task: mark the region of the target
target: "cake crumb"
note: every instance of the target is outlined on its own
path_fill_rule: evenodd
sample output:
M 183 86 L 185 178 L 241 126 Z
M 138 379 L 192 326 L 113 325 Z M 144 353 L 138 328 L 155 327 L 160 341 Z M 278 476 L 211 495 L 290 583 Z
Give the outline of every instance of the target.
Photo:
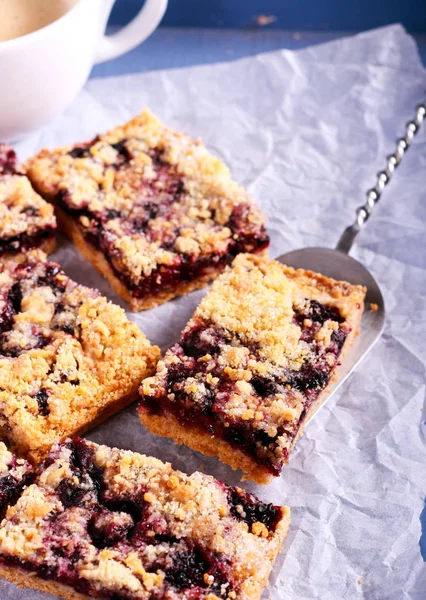
M 378 305 L 375 303 L 370 303 L 370 310 L 373 312 L 377 312 L 378 308 Z
M 361 586 L 364 582 L 364 580 L 361 576 L 358 580 L 358 582 Z

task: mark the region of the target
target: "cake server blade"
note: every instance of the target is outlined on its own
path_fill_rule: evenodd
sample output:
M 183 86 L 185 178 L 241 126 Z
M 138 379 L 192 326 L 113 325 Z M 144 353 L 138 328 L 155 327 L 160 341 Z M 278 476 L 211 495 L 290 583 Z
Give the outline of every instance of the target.
M 277 261 L 292 267 L 315 271 L 331 278 L 365 286 L 367 290 L 365 302 L 365 309 L 361 321 L 359 333 L 338 369 L 336 378 L 328 387 L 323 396 L 323 400 L 315 412 L 310 415 L 310 420 L 337 390 L 366 355 L 381 336 L 385 323 L 385 304 L 379 286 L 369 271 L 359 262 L 348 255 L 357 235 L 370 216 L 375 205 L 380 199 L 385 186 L 389 183 L 396 168 L 400 163 L 406 151 L 410 146 L 415 135 L 418 131 L 426 116 L 426 103 L 422 103 L 417 106 L 414 118 L 406 124 L 405 135 L 397 140 L 396 152 L 387 157 L 386 168 L 378 173 L 376 186 L 367 191 L 365 204 L 357 209 L 355 222 L 345 229 L 335 249 L 320 247 L 310 247 L 288 252 L 276 258 Z

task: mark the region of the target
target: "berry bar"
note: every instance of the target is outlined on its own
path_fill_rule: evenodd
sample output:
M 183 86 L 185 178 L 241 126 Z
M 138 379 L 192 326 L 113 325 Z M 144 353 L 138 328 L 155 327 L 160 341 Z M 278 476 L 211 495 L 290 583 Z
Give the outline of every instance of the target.
M 92 597 L 110 600 L 259 600 L 289 525 L 289 508 L 264 503 L 239 488 L 229 487 L 209 476 L 196 472 L 190 476 L 172 469 L 170 464 L 138 454 L 97 445 L 81 439 L 55 445 L 34 483 L 24 491 L 15 506 L 10 508 L 0 527 L 0 575 L 21 586 L 37 589 L 71 600 L 82 600 Z
M 278 476 L 306 422 L 322 401 L 323 394 L 344 352 L 353 341 L 362 315 L 365 291 L 363 287 L 333 280 L 316 273 L 289 268 L 277 262 L 242 254 L 235 259 L 233 268 L 225 272 L 213 285 L 182 333 L 179 343 L 175 344 L 158 364 L 156 376 L 144 380 L 140 389 L 142 399 L 139 409 L 141 421 L 151 432 L 172 438 L 206 454 L 216 455 L 235 468 L 241 468 L 247 476 L 260 483 L 266 483 L 274 476 Z
M 20 492 L 31 476 L 33 469 L 29 462 L 21 458 L 17 458 L 14 454 L 9 451 L 4 443 L 0 441 L 0 515 L 2 515 L 9 503 L 14 501 L 18 496 Z
M 55 205 L 60 228 L 72 239 L 80 251 L 110 283 L 113 288 L 136 310 L 151 308 L 174 297 L 204 286 L 221 272 L 239 252 L 263 252 L 269 242 L 264 226 L 264 218 L 245 191 L 232 180 L 224 164 L 209 153 L 201 143 L 163 126 L 147 109 L 126 124 L 83 144 L 51 151 L 43 150 L 27 164 L 27 173 L 38 192 Z
M 36 460 L 46 453 L 53 442 L 89 429 L 136 398 L 140 378 L 152 374 L 159 356 L 159 348 L 151 346 L 137 326 L 128 321 L 122 309 L 109 302 L 96 291 L 78 284 L 67 277 L 56 262 L 48 262 L 41 250 L 32 250 L 21 262 L 7 261 L 0 265 L 0 425 L 1 435 L 18 454 Z
M 49 253 L 55 249 L 55 238 L 56 222 L 52 206 L 40 197 L 33 189 L 23 170 L 17 164 L 16 155 L 12 148 L 5 144 L 0 144 L 0 259 L 22 253 L 29 249 L 38 247 Z

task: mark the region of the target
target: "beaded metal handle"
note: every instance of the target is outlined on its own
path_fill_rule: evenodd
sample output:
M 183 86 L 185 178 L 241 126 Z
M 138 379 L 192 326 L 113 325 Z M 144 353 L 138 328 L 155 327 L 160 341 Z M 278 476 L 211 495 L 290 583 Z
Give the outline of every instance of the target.
M 405 136 L 397 140 L 396 152 L 387 157 L 387 163 L 386 168 L 377 174 L 377 182 L 375 186 L 368 191 L 366 195 L 367 199 L 365 204 L 357 209 L 355 222 L 350 226 L 345 229 L 335 249 L 348 255 L 356 236 L 370 216 L 376 203 L 380 200 L 383 191 L 385 187 L 391 179 L 395 169 L 400 163 L 405 153 L 411 145 L 414 137 L 419 130 L 426 116 L 426 103 L 421 103 L 416 108 L 416 113 L 413 119 L 407 122 Z

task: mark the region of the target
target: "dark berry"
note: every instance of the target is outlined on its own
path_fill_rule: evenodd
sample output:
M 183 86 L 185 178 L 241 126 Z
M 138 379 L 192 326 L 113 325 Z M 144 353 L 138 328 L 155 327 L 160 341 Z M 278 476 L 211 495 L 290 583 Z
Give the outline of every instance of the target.
M 78 438 L 73 441 L 73 450 L 71 459 L 74 466 L 82 478 L 86 475 L 89 477 L 94 491 L 98 494 L 104 489 L 103 469 L 94 463 L 94 450 L 82 438 Z
M 73 158 L 82 158 L 87 157 L 90 153 L 90 146 L 87 146 L 83 147 L 76 147 L 72 149 L 69 153 L 69 155 Z
M 73 327 L 66 325 L 62 326 L 59 329 L 63 331 L 63 332 L 73 336 L 75 332 L 75 330 Z
M 88 490 L 81 487 L 72 480 L 74 479 L 63 479 L 56 488 L 56 492 L 60 500 L 66 509 L 75 506 L 81 506 L 83 503 Z
M 329 373 L 314 366 L 308 364 L 303 366 L 299 371 L 293 373 L 287 381 L 288 385 L 302 392 L 309 390 L 324 388 L 328 381 L 329 377 Z
M 12 476 L 8 475 L 0 479 L 0 508 L 3 508 L 3 504 L 11 498 L 20 489 L 15 479 Z
M 283 385 L 278 383 L 272 379 L 258 376 L 254 376 L 250 381 L 251 384 L 257 394 L 263 397 L 276 394 L 278 393 L 282 393 L 284 389 Z
M 12 328 L 16 312 L 13 307 L 13 304 L 10 298 L 6 298 L 3 308 L 0 314 L 0 333 L 8 331 Z
M 9 293 L 8 297 L 12 305 L 13 309 L 15 313 L 19 313 L 21 310 L 22 296 L 22 292 L 21 287 L 19 282 L 16 282 L 12 287 Z
M 224 429 L 224 438 L 228 441 L 238 446 L 244 446 L 246 441 L 246 435 L 244 430 L 242 429 L 230 426 Z
M 110 220 L 122 217 L 121 216 L 121 213 L 118 211 L 114 209 L 108 209 L 106 212 L 106 217 L 109 221 Z
M 261 522 L 270 530 L 274 531 L 276 525 L 280 516 L 280 512 L 279 508 L 270 503 L 265 503 L 259 500 L 252 495 L 239 488 L 230 488 L 228 492 L 228 501 L 231 513 L 234 517 L 245 522 L 250 526 L 256 522 Z
M 204 598 L 205 596 L 201 589 L 207 589 L 219 597 L 224 597 L 232 590 L 231 569 L 230 561 L 226 556 L 207 551 L 195 545 L 189 540 L 181 539 L 178 543 L 180 548 L 184 548 L 178 550 L 173 554 L 173 545 L 168 553 L 172 558 L 173 562 L 172 566 L 165 571 L 165 580 L 168 584 L 181 591 L 191 588 L 192 594 L 187 597 L 195 598 Z M 209 586 L 205 581 L 203 575 L 207 573 L 213 577 L 213 582 Z M 201 595 L 195 595 L 198 590 Z M 225 588 L 222 588 L 223 584 L 227 584 Z
M 150 202 L 151 203 L 146 203 L 144 206 L 146 212 L 149 219 L 155 219 L 158 215 L 160 211 L 160 206 L 157 204 Z
M 59 206 L 67 212 L 71 212 L 72 210 L 68 204 L 70 200 L 70 193 L 68 189 L 64 188 L 60 189 L 56 195 L 56 200 Z
M 46 280 L 50 280 L 56 277 L 61 270 L 60 265 L 56 263 L 48 263 L 46 266 Z
M 331 341 L 335 343 L 336 348 L 334 349 L 336 355 L 339 355 L 343 346 L 347 336 L 346 332 L 340 329 L 335 331 L 334 331 L 331 336 Z
M 275 443 L 276 440 L 278 436 L 272 437 L 268 435 L 266 431 L 262 430 L 257 430 L 254 434 L 254 439 L 259 442 L 262 446 L 267 447 Z
M 51 262 L 46 264 L 45 271 L 44 275 L 39 277 L 37 283 L 40 286 L 48 286 L 55 290 L 61 292 L 65 292 L 65 286 L 64 282 L 57 278 L 57 275 L 61 273 L 61 268 L 59 264 Z
M 148 222 L 148 218 L 146 217 L 145 217 L 140 216 L 136 217 L 131 220 L 131 224 L 134 230 L 138 232 L 141 232 L 145 230 L 147 226 Z
M 36 208 L 31 206 L 29 207 L 24 208 L 22 212 L 29 216 L 38 216 L 39 214 L 39 210 Z
M 145 507 L 145 502 L 143 499 L 143 494 L 140 490 L 132 499 L 127 498 L 127 499 L 114 500 L 104 499 L 104 503 L 108 510 L 112 512 L 126 513 L 131 516 L 134 522 L 140 521 L 143 511 Z
M 122 140 L 112 145 L 111 145 L 125 161 L 127 161 L 131 160 L 132 156 L 130 152 L 127 148 L 126 145 L 126 141 L 128 140 Z
M 198 548 L 194 548 L 186 551 L 179 551 L 174 554 L 173 559 L 173 565 L 166 571 L 165 578 L 166 582 L 179 590 L 200 586 L 204 585 L 203 575 L 208 570 L 208 566 Z
M 45 335 L 43 333 L 37 332 L 38 333 L 33 333 L 33 337 L 34 341 L 31 345 L 31 349 L 36 349 L 43 348 L 49 344 L 52 340 L 51 336 Z
M 327 306 L 322 304 L 315 300 L 311 300 L 310 303 L 309 313 L 309 317 L 313 320 L 318 322 L 323 323 L 328 320 L 336 321 L 340 323 L 344 320 L 341 316 L 337 308 L 331 306 Z
M 245 204 L 240 204 L 235 206 L 227 223 L 227 225 L 233 232 L 238 233 L 242 233 L 246 228 L 251 209 L 249 205 Z
M 207 354 L 215 355 L 219 353 L 220 349 L 220 345 L 226 343 L 226 342 L 223 332 L 218 328 L 212 327 L 206 327 L 206 323 L 201 323 L 184 333 L 181 339 L 180 344 L 187 356 L 199 358 Z
M 99 548 L 109 547 L 115 544 L 126 540 L 134 526 L 133 518 L 126 512 L 113 512 L 103 509 L 94 512 L 88 526 L 88 532 L 95 546 Z
M 34 396 L 38 404 L 39 412 L 42 416 L 46 416 L 50 414 L 50 409 L 48 403 L 48 395 L 49 397 L 48 390 L 45 388 L 41 388 Z

